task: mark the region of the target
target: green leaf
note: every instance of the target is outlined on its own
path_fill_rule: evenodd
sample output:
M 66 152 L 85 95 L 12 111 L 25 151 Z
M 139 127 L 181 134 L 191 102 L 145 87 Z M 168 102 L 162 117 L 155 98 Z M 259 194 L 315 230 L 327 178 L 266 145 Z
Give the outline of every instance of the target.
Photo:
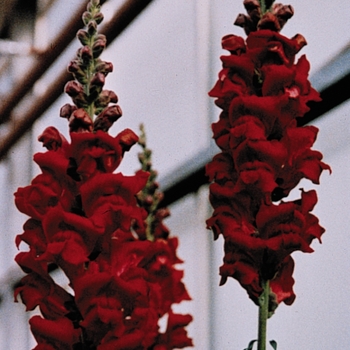
M 249 341 L 251 342 L 249 343 L 247 348 L 243 350 L 252 350 L 253 348 L 254 343 L 258 341 L 256 340 L 251 340 L 253 341 Z
M 270 343 L 270 344 L 274 350 L 277 350 L 277 342 L 275 340 L 271 340 Z

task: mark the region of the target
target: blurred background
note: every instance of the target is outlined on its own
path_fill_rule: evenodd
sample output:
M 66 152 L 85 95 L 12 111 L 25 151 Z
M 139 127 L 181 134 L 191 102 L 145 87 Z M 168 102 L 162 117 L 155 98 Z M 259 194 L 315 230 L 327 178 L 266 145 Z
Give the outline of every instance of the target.
M 208 198 L 208 186 L 203 167 L 218 150 L 211 140 L 211 123 L 217 120 L 220 112 L 207 94 L 215 82 L 221 66 L 221 36 L 231 33 L 245 37 L 242 29 L 232 25 L 238 13 L 245 12 L 241 0 L 104 0 L 103 11 L 106 17 L 100 30 L 107 35 L 109 46 L 101 58 L 114 63 L 114 72 L 108 76 L 106 88 L 114 90 L 118 95 L 124 115 L 109 132 L 113 135 L 127 127 L 137 132 L 141 122 L 145 124 L 149 147 L 153 149 L 155 169 L 159 171 L 161 185 L 172 214 L 167 223 L 172 233 L 180 238 L 179 256 L 184 260 L 185 281 L 193 301 L 180 304 L 176 310 L 194 314 L 194 320 L 188 328 L 197 350 L 242 350 L 256 337 L 258 309 L 248 298 L 244 290 L 232 279 L 220 288 L 218 271 L 222 261 L 222 239 L 212 242 L 212 233 L 205 228 L 205 221 L 211 214 Z M 350 235 L 347 231 L 350 226 L 350 31 L 349 23 L 350 3 L 338 0 L 290 0 L 296 13 L 281 32 L 289 38 L 300 32 L 309 42 L 299 55 L 306 54 L 311 64 L 310 79 L 314 87 L 320 91 L 323 99 L 304 119 L 321 129 L 314 148 L 324 153 L 324 161 L 332 166 L 333 173 L 324 172 L 317 187 L 319 202 L 314 211 L 326 229 L 322 245 L 313 242 L 314 254 L 296 253 L 295 284 L 296 300 L 292 306 L 281 305 L 268 324 L 268 339 L 275 339 L 280 350 L 313 350 L 350 349 Z M 67 122 L 58 116 L 60 107 L 71 100 L 62 93 L 64 84 L 70 77 L 65 70 L 80 44 L 74 39 L 76 30 L 82 27 L 81 16 L 88 1 L 76 0 L 0 0 L 0 303 L 0 350 L 28 350 L 35 346 L 27 321 L 33 313 L 26 313 L 24 305 L 13 302 L 13 289 L 23 274 L 13 261 L 17 251 L 14 241 L 16 235 L 21 233 L 26 217 L 17 211 L 13 202 L 13 194 L 18 187 L 26 186 L 40 170 L 32 160 L 33 154 L 43 150 L 37 138 L 47 126 L 54 125 L 68 138 Z M 136 145 L 125 157 L 120 170 L 130 175 L 139 168 L 136 154 L 139 150 Z M 313 188 L 306 180 L 298 186 L 306 189 Z M 63 276 L 57 275 L 56 279 L 66 283 Z

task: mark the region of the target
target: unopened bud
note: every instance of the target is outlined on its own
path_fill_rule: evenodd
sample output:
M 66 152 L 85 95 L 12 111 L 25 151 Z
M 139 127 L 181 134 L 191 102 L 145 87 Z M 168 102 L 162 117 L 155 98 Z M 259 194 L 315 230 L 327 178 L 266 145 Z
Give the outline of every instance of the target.
M 68 119 L 71 115 L 77 108 L 76 106 L 72 105 L 68 104 L 63 105 L 60 110 L 60 117 Z
M 165 218 L 170 216 L 170 212 L 168 208 L 160 208 L 162 209 L 158 209 L 156 213 L 156 218 L 159 220 L 161 220 L 165 219 Z
M 88 46 L 84 46 L 78 51 L 78 55 L 82 58 L 83 61 L 88 61 L 92 59 L 92 57 L 93 57 L 91 48 Z
M 73 102 L 79 107 L 77 108 L 86 108 L 88 104 L 86 93 L 82 92 L 77 95 L 78 96 L 72 97 Z
M 266 12 L 261 19 L 258 24 L 258 28 L 259 30 L 264 29 L 266 29 L 279 32 L 281 29 L 280 23 L 279 22 L 277 18 L 274 14 L 270 12 Z
M 87 27 L 88 33 L 88 34 L 92 36 L 93 35 L 97 33 L 97 25 L 96 21 L 92 20 L 88 23 L 88 29 Z
M 87 112 L 84 109 L 80 108 L 75 111 L 74 111 L 69 119 L 69 122 L 70 132 L 91 132 L 92 130 L 92 121 L 90 117 Z
M 147 205 L 149 205 L 149 206 L 153 204 L 153 197 L 149 195 L 144 199 L 144 203 Z
M 94 42 L 92 49 L 94 59 L 95 58 L 99 57 L 105 48 L 106 46 L 106 37 L 103 35 L 99 35 L 98 39 Z
M 95 23 L 99 24 L 103 21 L 104 17 L 102 13 L 100 12 L 99 12 L 93 16 L 93 19 L 97 22 Z
M 112 125 L 116 121 L 122 116 L 122 111 L 119 105 L 114 105 L 106 108 L 99 114 L 95 121 L 94 126 L 94 130 L 101 130 L 107 132 Z
M 246 34 L 249 35 L 250 33 L 251 32 L 256 30 L 256 27 L 250 17 L 247 16 L 243 14 L 239 14 L 236 19 L 234 23 L 234 25 L 236 25 L 243 28 Z
M 103 87 L 103 86 L 105 83 L 105 77 L 103 73 L 97 72 L 93 77 L 90 82 L 90 86 L 98 86 Z
M 82 84 L 85 84 L 87 81 L 85 73 L 81 68 L 78 61 L 74 60 L 75 61 L 71 61 L 68 67 L 68 72 L 72 73 L 77 80 Z
M 118 97 L 113 91 L 107 90 L 103 90 L 100 94 L 98 101 L 97 100 L 97 105 L 103 107 L 103 108 L 107 107 L 109 103 L 117 103 L 118 101 Z
M 273 7 L 273 12 L 275 15 L 276 16 L 281 28 L 283 28 L 283 27 L 286 23 L 294 14 L 294 10 L 292 6 L 290 5 L 275 4 Z
M 261 17 L 260 4 L 258 0 L 244 0 L 244 6 L 247 11 L 248 15 L 255 25 L 257 24 Z
M 73 62 L 72 60 L 68 66 L 68 72 L 72 73 L 76 73 L 77 72 L 81 69 L 77 60 L 73 60 Z
M 78 30 L 77 34 L 77 38 L 78 38 L 82 45 L 87 45 L 89 41 L 89 36 L 87 32 L 88 31 L 86 31 L 82 29 L 81 29 L 79 30 Z
M 85 11 L 82 16 L 82 18 L 84 25 L 88 25 L 89 22 L 92 18 L 92 16 L 90 12 L 86 11 Z
M 106 75 L 111 72 L 113 71 L 113 64 L 110 62 L 108 62 L 102 61 L 98 63 L 96 67 L 96 71 L 100 72 Z
M 108 107 L 102 112 L 102 114 L 103 116 L 113 120 L 115 120 L 119 119 L 122 115 L 122 111 L 120 106 L 118 105 L 113 105 Z
M 74 97 L 83 92 L 83 88 L 81 84 L 75 81 L 69 81 L 65 86 L 64 90 L 69 96 Z

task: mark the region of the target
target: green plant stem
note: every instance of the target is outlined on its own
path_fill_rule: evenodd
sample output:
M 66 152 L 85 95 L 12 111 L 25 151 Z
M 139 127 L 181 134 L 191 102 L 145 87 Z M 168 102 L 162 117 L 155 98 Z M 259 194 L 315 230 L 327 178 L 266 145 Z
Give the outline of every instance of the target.
M 266 9 L 266 4 L 265 0 L 259 0 L 260 4 L 260 8 L 262 16 L 264 13 L 265 15 Z
M 269 291 L 270 293 L 269 281 L 267 280 L 262 282 L 263 292 L 259 299 L 259 315 L 258 336 L 258 350 L 266 350 L 266 341 L 267 325 L 269 302 Z

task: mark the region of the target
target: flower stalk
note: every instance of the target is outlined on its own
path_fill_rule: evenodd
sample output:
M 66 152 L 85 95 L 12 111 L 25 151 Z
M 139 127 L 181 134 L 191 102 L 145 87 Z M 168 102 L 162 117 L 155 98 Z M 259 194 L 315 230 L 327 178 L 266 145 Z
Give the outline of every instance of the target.
M 82 16 L 86 29 L 78 31 L 77 36 L 83 46 L 78 50 L 76 59 L 71 62 L 68 69 L 76 79 L 66 84 L 65 91 L 72 99 L 73 104 L 65 104 L 60 111 L 60 116 L 68 120 L 70 142 L 55 127 L 47 127 L 39 139 L 47 151 L 33 155 L 42 172 L 28 186 L 19 188 L 15 194 L 15 203 L 18 209 L 29 217 L 23 228 L 23 233 L 17 236 L 15 244 L 27 243 L 29 250 L 18 253 L 15 259 L 26 274 L 15 290 L 15 300 L 20 296 L 28 310 L 40 309 L 41 315 L 32 316 L 29 322 L 34 336 L 38 343 L 36 349 L 55 350 L 160 349 L 169 350 L 192 346 L 192 341 L 187 335 L 186 326 L 192 321 L 192 316 L 173 313 L 172 305 L 191 299 L 182 280 L 183 272 L 176 267 L 181 261 L 177 256 L 178 239 L 170 236 L 168 228 L 162 223 L 169 211 L 158 206 L 162 196 L 157 189 L 156 172 L 152 169 L 151 152 L 146 145 L 144 131 L 140 138 L 130 129 L 121 130 L 115 137 L 108 133 L 110 128 L 122 115 L 117 96 L 113 91 L 103 89 L 105 78 L 113 69 L 113 65 L 99 58 L 106 44 L 104 36 L 98 35 L 97 26 L 103 19 L 98 0 L 91 0 Z M 116 171 L 125 153 L 139 141 L 143 147 L 141 167 L 134 175 L 128 176 Z M 66 275 L 73 293 L 56 283 L 50 273 L 49 266 Z M 159 319 L 168 318 L 165 332 L 160 332 Z
M 262 284 L 263 291 L 260 297 L 259 298 L 259 312 L 258 333 L 258 350 L 266 350 L 267 332 L 267 322 L 269 315 L 269 297 L 270 293 L 269 282 L 267 279 L 267 281 L 263 281 Z
M 298 122 L 309 110 L 308 102 L 320 100 L 319 94 L 313 89 L 308 79 L 309 63 L 304 55 L 296 61 L 296 55 L 307 43 L 300 33 L 289 39 L 278 33 L 295 12 L 290 5 L 275 4 L 271 1 L 243 0 L 247 13 L 238 15 L 235 24 L 243 28 L 247 35 L 246 39 L 233 34 L 222 37 L 222 47 L 230 53 L 221 57 L 223 67 L 219 74 L 219 79 L 208 95 L 216 98 L 215 103 L 222 111 L 217 122 L 212 124 L 213 136 L 220 151 L 206 167 L 206 172 L 210 180 L 210 201 L 214 209 L 213 214 L 207 221 L 207 227 L 213 230 L 215 240 L 221 234 L 224 239 L 224 253 L 223 264 L 220 268 L 221 286 L 230 277 L 236 279 L 259 308 L 259 350 L 266 349 L 266 328 L 267 320 L 281 302 L 291 306 L 295 299 L 293 274 L 294 261 L 290 254 L 297 250 L 307 253 L 314 252 L 310 245 L 315 238 L 321 242 L 321 237 L 325 230 L 320 226 L 317 218 L 311 212 L 317 202 L 316 190 L 302 191 L 300 199 L 292 201 L 287 199 L 290 193 L 304 178 L 318 185 L 322 170 L 330 170 L 329 166 L 322 162 L 322 154 L 312 149 L 317 136 L 318 129 L 312 126 L 299 127 Z M 248 347 L 253 347 L 253 340 Z

